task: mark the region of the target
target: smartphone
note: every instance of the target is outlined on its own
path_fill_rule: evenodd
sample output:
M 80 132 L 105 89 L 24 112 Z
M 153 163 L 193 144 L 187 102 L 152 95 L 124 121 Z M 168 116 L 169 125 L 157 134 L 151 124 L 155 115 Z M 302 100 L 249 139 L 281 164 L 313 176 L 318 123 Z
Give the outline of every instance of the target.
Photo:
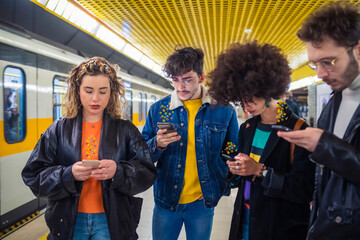
M 99 167 L 99 160 L 82 160 L 82 166 L 86 167 L 97 168 Z
M 166 133 L 169 133 L 176 132 L 176 130 L 173 124 L 169 122 L 158 122 L 157 125 L 160 129 L 167 129 Z
M 230 156 L 225 154 L 221 154 L 221 156 L 225 159 L 230 161 L 234 161 L 235 159 L 234 158 Z
M 274 129 L 278 130 L 279 131 L 287 131 L 285 132 L 293 131 L 293 130 L 287 127 L 282 125 L 276 125 L 278 124 L 270 126 Z

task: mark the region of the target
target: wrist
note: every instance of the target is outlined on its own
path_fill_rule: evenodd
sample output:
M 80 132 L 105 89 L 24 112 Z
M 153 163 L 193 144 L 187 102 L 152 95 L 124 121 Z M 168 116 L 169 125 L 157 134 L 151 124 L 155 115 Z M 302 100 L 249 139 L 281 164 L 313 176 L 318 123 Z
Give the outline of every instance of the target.
M 166 148 L 166 146 L 164 147 L 159 146 L 159 145 L 157 141 L 157 137 L 155 140 L 156 149 L 157 148 L 161 150 L 165 150 Z
M 261 168 L 258 175 L 260 177 L 265 177 L 265 176 L 267 172 L 267 167 L 263 164 L 262 163 Z

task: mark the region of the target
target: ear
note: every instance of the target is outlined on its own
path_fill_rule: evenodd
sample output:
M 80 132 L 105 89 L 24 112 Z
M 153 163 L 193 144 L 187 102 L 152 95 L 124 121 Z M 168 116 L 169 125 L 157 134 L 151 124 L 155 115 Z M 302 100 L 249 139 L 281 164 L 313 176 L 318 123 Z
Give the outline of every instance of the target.
M 203 83 L 205 79 L 205 74 L 203 71 L 200 76 L 200 83 Z
M 357 46 L 356 44 L 353 48 L 353 52 L 356 59 L 360 64 L 360 41 L 359 39 Z

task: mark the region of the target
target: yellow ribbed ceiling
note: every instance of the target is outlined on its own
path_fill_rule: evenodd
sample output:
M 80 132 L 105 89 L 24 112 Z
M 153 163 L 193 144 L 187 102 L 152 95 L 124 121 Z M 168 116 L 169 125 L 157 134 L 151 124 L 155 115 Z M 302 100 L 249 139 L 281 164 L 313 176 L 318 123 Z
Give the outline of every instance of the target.
M 318 0 L 257 0 L 253 1 L 247 0 L 194 0 L 190 1 L 176 0 L 75 0 L 81 5 L 99 19 L 119 33 L 159 64 L 163 65 L 167 58 L 174 50 L 175 46 L 190 46 L 202 48 L 205 54 L 205 72 L 211 71 L 215 65 L 217 55 L 229 47 L 231 43 L 258 40 L 259 43 L 269 43 L 280 47 L 294 69 L 293 80 L 316 74 L 304 65 L 307 59 L 305 46 L 296 36 L 296 32 L 301 26 L 302 21 L 313 11 L 326 3 L 334 1 Z M 347 1 L 358 4 L 360 1 Z M 244 32 L 251 28 L 251 33 Z

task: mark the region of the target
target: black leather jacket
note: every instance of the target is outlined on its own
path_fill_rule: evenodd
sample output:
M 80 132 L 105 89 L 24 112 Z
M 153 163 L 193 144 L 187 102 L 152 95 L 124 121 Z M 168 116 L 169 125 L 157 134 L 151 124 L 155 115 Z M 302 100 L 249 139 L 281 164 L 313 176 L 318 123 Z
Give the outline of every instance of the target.
M 72 239 L 77 214 L 78 202 L 83 185 L 83 181 L 76 181 L 72 173 L 72 165 L 76 162 L 81 160 L 82 115 L 80 113 L 76 118 L 72 119 L 63 118 L 53 123 L 40 138 L 22 172 L 23 179 L 37 197 L 48 199 L 47 208 L 45 214 L 45 219 L 50 230 L 49 239 Z M 111 119 L 108 114 L 104 112 L 99 149 L 99 159 L 111 159 L 117 162 L 117 169 L 113 178 L 102 182 L 103 203 L 108 222 L 111 239 L 122 240 L 137 239 L 136 228 L 140 218 L 142 199 L 131 196 L 146 190 L 152 185 L 156 177 L 156 170 L 151 159 L 147 145 L 137 128 L 129 121 L 117 119 Z
M 315 189 L 309 230 L 308 239 L 345 239 L 349 240 L 356 239 L 360 239 L 360 229 L 359 225 L 360 221 L 360 105 L 356 110 L 342 139 L 332 134 L 336 118 L 341 101 L 342 96 L 341 92 L 334 94 L 324 109 L 318 121 L 318 127 L 325 130 L 320 138 L 319 142 L 310 158 L 317 163 Z M 353 191 L 351 194 L 352 198 L 348 199 L 346 192 L 341 192 L 347 183 L 354 185 Z M 345 200 L 350 204 L 338 204 L 335 199 Z M 320 235 L 321 231 L 325 234 Z M 341 197 L 333 197 L 337 195 Z
M 312 197 L 314 186 L 314 180 L 315 164 L 310 161 L 309 157 L 309 152 L 303 148 L 296 146 L 293 154 L 294 158 L 294 163 L 290 162 L 290 143 L 283 139 L 277 136 L 277 130 L 272 130 L 260 159 L 260 162 L 267 166 L 268 170 L 265 177 L 257 177 L 252 181 L 253 176 L 244 177 L 234 176 L 231 179 L 233 187 L 239 187 L 234 207 L 230 232 L 229 240 L 238 240 L 242 239 L 243 211 L 244 199 L 243 194 L 246 180 L 251 181 L 250 199 L 248 203 L 250 207 L 249 230 L 249 240 L 304 240 L 307 234 L 308 224 L 310 214 L 309 203 Z M 239 151 L 248 155 L 250 154 L 253 140 L 257 125 L 261 120 L 261 116 L 255 116 L 241 125 L 239 133 Z M 289 118 L 279 124 L 293 129 L 298 117 L 292 113 L 290 109 L 286 109 L 286 114 Z M 308 125 L 304 122 L 300 129 L 305 129 Z

